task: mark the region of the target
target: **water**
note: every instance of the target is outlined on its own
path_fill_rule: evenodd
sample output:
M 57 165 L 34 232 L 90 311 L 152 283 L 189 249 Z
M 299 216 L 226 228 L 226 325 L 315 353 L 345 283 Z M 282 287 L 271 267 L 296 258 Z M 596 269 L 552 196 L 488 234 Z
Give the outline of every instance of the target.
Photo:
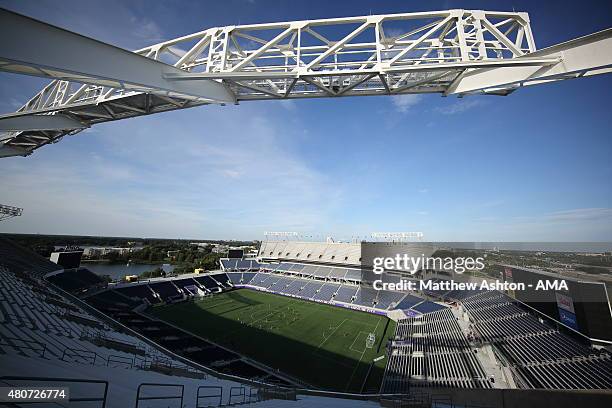
M 174 269 L 174 265 L 164 264 L 165 265 L 157 264 L 130 264 L 129 266 L 125 264 L 90 263 L 86 262 L 82 262 L 81 266 L 86 268 L 99 275 L 108 275 L 113 279 L 119 279 L 127 275 L 139 275 L 144 272 L 153 270 L 160 266 L 167 273 L 171 273 Z

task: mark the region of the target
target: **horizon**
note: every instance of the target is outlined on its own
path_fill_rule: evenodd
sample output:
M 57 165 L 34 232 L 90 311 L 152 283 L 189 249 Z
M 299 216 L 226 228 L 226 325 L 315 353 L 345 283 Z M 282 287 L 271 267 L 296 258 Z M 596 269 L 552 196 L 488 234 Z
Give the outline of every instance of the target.
M 334 240 L 334 243 L 347 243 L 358 244 L 388 242 L 393 242 L 397 244 L 406 243 L 414 243 L 439 245 L 439 249 L 451 248 L 457 250 L 496 250 L 510 252 L 538 252 L 561 253 L 603 253 L 612 252 L 612 241 L 594 241 L 590 242 L 582 241 L 578 242 L 566 241 L 457 241 L 452 242 L 423 240 L 417 241 L 381 241 L 369 240 L 365 237 L 353 237 L 347 240 L 342 239 Z M 19 236 L 59 238 L 68 238 L 77 239 L 82 238 L 93 239 L 97 238 L 104 239 L 131 239 L 145 241 L 149 240 L 156 241 L 180 241 L 214 243 L 241 243 L 288 242 L 303 243 L 308 242 L 325 243 L 324 239 L 271 240 L 261 239 L 246 239 L 242 240 L 205 238 L 200 239 L 190 238 L 139 237 L 135 236 L 108 236 L 86 235 L 42 234 L 18 233 L 8 233 L 0 232 L 0 237 L 14 235 Z M 55 248 L 60 248 L 65 245 L 76 245 L 83 248 L 101 246 L 105 245 L 81 244 L 68 244 L 54 243 Z

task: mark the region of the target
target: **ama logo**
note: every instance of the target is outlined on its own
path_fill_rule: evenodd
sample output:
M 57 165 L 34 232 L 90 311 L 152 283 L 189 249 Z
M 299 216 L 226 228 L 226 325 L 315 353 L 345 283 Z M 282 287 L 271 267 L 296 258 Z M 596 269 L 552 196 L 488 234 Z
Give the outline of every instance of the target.
M 554 291 L 561 290 L 569 290 L 567 284 L 568 283 L 564 280 L 539 280 L 536 286 L 536 290 L 556 290 Z

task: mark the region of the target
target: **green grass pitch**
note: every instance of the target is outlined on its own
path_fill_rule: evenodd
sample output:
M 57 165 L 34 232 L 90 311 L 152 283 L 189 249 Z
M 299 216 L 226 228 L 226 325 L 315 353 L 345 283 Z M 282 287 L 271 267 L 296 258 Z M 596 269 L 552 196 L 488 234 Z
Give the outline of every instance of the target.
M 378 392 L 384 371 L 386 358 L 380 360 L 368 371 L 374 358 L 385 355 L 386 340 L 395 332 L 395 323 L 386 317 L 247 289 L 241 289 L 223 293 L 198 301 L 155 307 L 149 312 L 159 318 L 219 344 L 316 387 L 343 392 Z M 375 333 L 376 341 L 372 348 L 366 347 L 366 339 L 369 333 Z

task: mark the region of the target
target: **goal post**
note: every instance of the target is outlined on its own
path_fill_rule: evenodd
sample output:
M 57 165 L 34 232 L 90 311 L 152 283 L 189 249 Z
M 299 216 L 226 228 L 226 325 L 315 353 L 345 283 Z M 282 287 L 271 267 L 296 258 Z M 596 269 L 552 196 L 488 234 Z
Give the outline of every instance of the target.
M 366 348 L 373 348 L 374 344 L 375 344 L 376 338 L 374 333 L 369 333 L 367 337 L 366 338 Z

